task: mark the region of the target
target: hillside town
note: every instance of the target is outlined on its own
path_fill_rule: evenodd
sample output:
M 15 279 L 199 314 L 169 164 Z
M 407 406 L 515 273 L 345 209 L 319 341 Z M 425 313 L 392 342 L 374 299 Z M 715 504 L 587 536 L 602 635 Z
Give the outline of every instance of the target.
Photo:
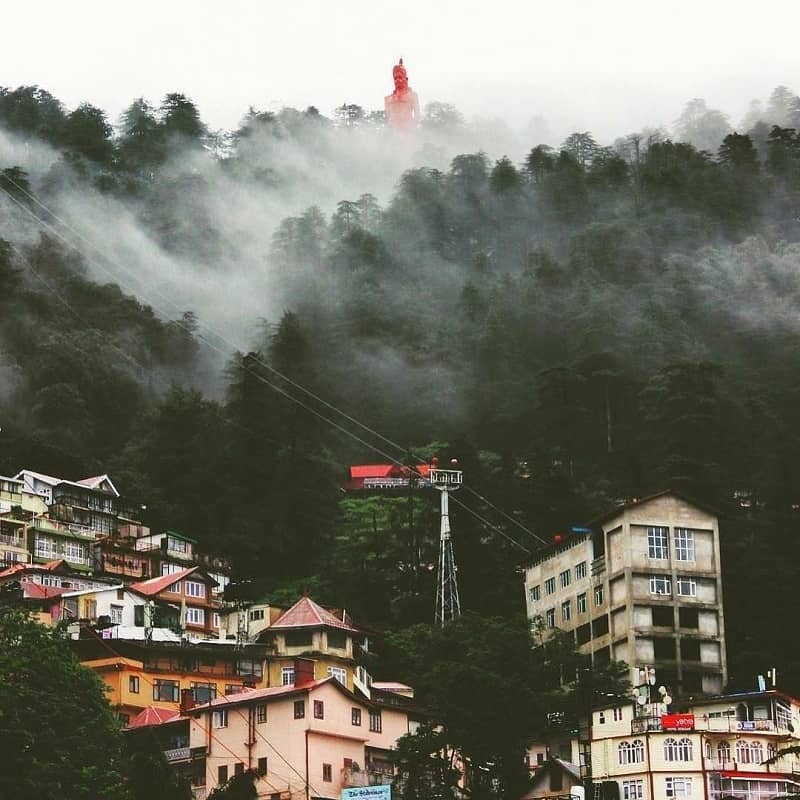
M 258 797 L 274 800 L 404 796 L 393 755 L 401 738 L 437 721 L 415 697 L 415 688 L 395 680 L 373 680 L 366 667 L 381 634 L 360 624 L 344 609 L 323 607 L 306 593 L 289 606 L 228 599 L 232 570 L 224 554 L 203 553 L 193 538 L 175 530 L 153 531 L 141 522 L 147 509 L 128 505 L 108 474 L 69 481 L 24 468 L 12 477 L 0 477 L 0 599 L 27 610 L 45 626 L 60 626 L 77 660 L 104 681 L 108 702 L 128 737 L 153 736 L 171 768 L 190 783 L 195 800 L 203 800 L 237 775 L 251 774 Z M 623 504 L 555 539 L 526 562 L 522 585 L 533 641 L 565 631 L 585 660 L 586 702 L 576 728 L 554 711 L 544 731 L 532 722 L 526 761 L 531 784 L 521 800 L 537 798 L 763 800 L 800 793 L 800 700 L 781 691 L 776 673 L 753 676 L 752 691 L 727 694 L 726 648 L 718 519 L 714 510 L 671 490 Z M 593 670 L 614 661 L 627 663 L 631 688 L 625 699 L 590 690 Z M 379 468 L 351 470 L 350 491 L 372 481 L 391 491 L 408 479 L 407 471 Z M 470 762 L 457 761 L 459 791 L 467 797 L 472 779 Z

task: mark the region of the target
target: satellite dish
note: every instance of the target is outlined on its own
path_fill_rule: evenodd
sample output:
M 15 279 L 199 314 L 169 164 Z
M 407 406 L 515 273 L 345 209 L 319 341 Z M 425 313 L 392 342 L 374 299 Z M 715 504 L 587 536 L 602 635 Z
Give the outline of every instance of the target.
M 645 705 L 647 699 L 643 696 L 639 696 L 636 702 L 641 706 Z
M 673 701 L 672 697 L 670 695 L 666 695 L 663 697 L 663 701 L 666 706 L 671 705 Z

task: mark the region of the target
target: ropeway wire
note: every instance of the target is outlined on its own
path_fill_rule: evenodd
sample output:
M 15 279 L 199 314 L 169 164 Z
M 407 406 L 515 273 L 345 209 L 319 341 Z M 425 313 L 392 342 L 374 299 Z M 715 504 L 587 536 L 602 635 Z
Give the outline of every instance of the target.
M 407 467 L 403 462 L 330 419 L 248 367 L 243 365 L 244 369 L 257 379 L 294 403 L 364 446 L 381 455 L 397 466 Z M 404 448 L 312 392 L 257 357 L 252 357 L 254 361 L 287 383 L 359 427 L 399 450 L 406 452 Z M 104 259 L 130 274 L 130 270 L 107 256 L 71 225 L 54 213 L 31 193 L 7 176 L 2 177 L 36 203 L 47 213 L 87 244 Z M 42 219 L 16 198 L 1 184 L 0 189 L 15 203 L 55 236 L 71 248 L 77 250 L 76 246 L 57 230 Z M 452 501 L 518 548 L 530 554 L 529 550 L 453 495 Z M 175 324 L 195 336 L 208 347 L 224 356 L 230 355 L 204 336 L 192 330 L 178 319 Z M 471 490 L 474 495 L 486 502 L 531 536 L 544 544 L 550 544 L 526 528 L 516 520 L 498 509 L 475 491 Z M 91 257 L 88 261 L 129 291 L 136 292 L 118 279 L 120 277 Z M 238 350 L 235 344 L 206 324 L 202 324 L 210 333 L 234 350 Z M 176 310 L 181 308 L 158 291 L 159 296 Z M 420 478 L 425 477 L 411 466 L 410 472 Z M 158 309 L 158 304 L 150 302 L 151 306 Z

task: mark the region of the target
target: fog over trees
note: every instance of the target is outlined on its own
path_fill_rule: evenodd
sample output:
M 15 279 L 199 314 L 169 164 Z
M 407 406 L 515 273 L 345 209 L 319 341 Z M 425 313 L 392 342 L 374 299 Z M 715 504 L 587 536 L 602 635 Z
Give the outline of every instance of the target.
M 237 131 L 209 131 L 192 99 L 174 92 L 157 104 L 140 97 L 115 121 L 88 103 L 69 110 L 42 88 L 0 90 L 0 474 L 27 467 L 72 478 L 103 472 L 147 508 L 150 525 L 177 528 L 232 556 L 237 574 L 255 593 L 312 590 L 320 600 L 346 607 L 369 624 L 398 627 L 430 619 L 437 510 L 428 496 L 344 499 L 339 489 L 349 463 L 457 456 L 473 489 L 544 539 L 619 501 L 674 486 L 721 509 L 730 665 L 734 686 L 749 687 L 754 674 L 775 663 L 787 689 L 800 690 L 800 646 L 782 636 L 779 609 L 792 607 L 800 509 L 800 98 L 784 86 L 755 103 L 740 124 L 693 98 L 670 129 L 623 133 L 609 145 L 580 130 L 561 143 L 529 141 L 520 153 L 504 150 L 506 139 L 466 122 L 451 105 L 431 103 L 417 138 L 398 138 L 384 128 L 379 113 L 346 103 L 330 118 L 316 110 L 247 111 Z M 452 510 L 463 604 L 479 614 L 508 615 L 523 611 L 522 584 L 514 568 L 538 542 L 473 494 L 463 502 L 507 535 L 503 536 L 463 509 Z

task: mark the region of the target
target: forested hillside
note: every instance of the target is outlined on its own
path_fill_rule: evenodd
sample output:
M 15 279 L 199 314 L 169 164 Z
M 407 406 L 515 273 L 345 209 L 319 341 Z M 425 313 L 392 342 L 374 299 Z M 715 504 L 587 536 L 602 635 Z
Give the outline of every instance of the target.
M 480 613 L 510 614 L 523 608 L 518 564 L 545 538 L 618 502 L 672 485 L 721 509 L 730 669 L 740 686 L 774 663 L 788 688 L 800 689 L 800 646 L 788 638 L 782 618 L 794 608 L 800 508 L 800 133 L 800 99 L 781 86 L 734 131 L 722 114 L 692 100 L 672 131 L 644 131 L 600 147 L 588 133 L 576 133 L 556 148 L 529 141 L 520 160 L 470 149 L 478 136 L 453 108 L 432 103 L 417 140 L 397 139 L 358 106 L 343 106 L 331 120 L 314 109 L 248 113 L 236 133 L 208 132 L 196 107 L 182 94 L 169 95 L 158 109 L 135 100 L 114 130 L 102 111 L 87 104 L 70 111 L 43 89 L 0 89 L 0 475 L 27 467 L 72 478 L 108 471 L 154 526 L 174 527 L 233 557 L 244 590 L 288 597 L 303 587 L 377 625 L 403 625 L 430 618 L 437 526 L 434 497 L 345 498 L 339 489 L 349 463 L 457 456 L 473 489 L 453 515 L 463 604 Z

